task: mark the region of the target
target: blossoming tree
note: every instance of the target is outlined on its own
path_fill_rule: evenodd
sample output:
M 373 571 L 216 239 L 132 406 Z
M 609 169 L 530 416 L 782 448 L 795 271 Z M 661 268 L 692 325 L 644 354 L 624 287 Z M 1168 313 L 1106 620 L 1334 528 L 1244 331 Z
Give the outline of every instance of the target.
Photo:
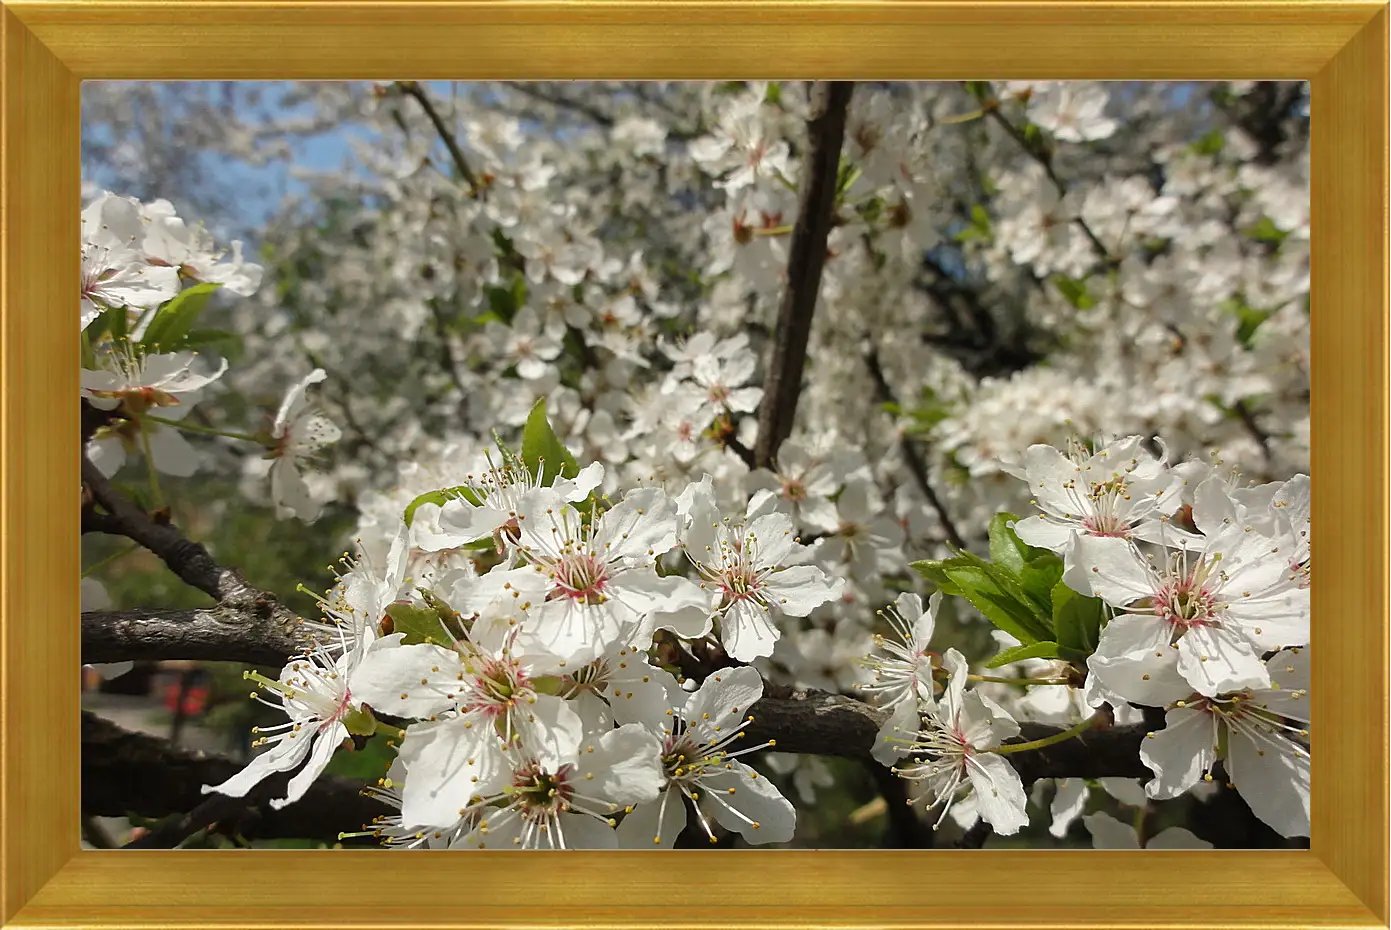
M 200 832 L 421 848 L 638 848 L 795 842 L 818 817 L 822 846 L 839 840 L 819 797 L 857 773 L 876 796 L 841 822 L 884 817 L 887 845 L 979 844 L 1078 835 L 1105 849 L 1297 844 L 1309 829 L 1308 113 L 1303 85 L 920 84 L 440 85 L 400 83 L 282 87 L 280 107 L 205 111 L 201 91 L 167 87 L 225 160 L 286 159 L 303 133 L 350 127 L 354 159 L 342 171 L 310 175 L 258 229 L 255 262 L 157 195 L 205 169 L 174 154 L 148 87 L 95 87 L 87 105 L 96 177 L 82 215 L 83 533 L 127 537 L 213 601 L 209 607 L 110 606 L 94 577 L 84 580 L 83 659 L 113 677 L 140 660 L 242 661 L 260 714 L 248 758 L 202 757 L 84 716 L 84 810 L 162 818 L 136 845 L 175 845 Z M 355 521 L 350 551 L 308 610 L 289 607 L 294 591 L 263 591 L 199 540 L 170 488 L 215 516 L 264 502 L 282 521 L 261 535 L 307 538 L 335 553 L 343 541 L 314 529 L 326 512 Z M 201 500 L 195 475 L 238 475 L 245 502 Z M 202 182 L 166 194 L 212 215 L 220 208 Z M 354 753 L 381 766 L 369 779 L 333 774 Z

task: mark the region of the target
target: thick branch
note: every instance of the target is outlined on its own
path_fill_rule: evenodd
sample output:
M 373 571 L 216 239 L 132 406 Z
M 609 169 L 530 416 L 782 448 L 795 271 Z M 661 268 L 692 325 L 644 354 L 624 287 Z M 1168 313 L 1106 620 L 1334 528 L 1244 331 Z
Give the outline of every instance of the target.
M 759 412 L 759 429 L 754 455 L 758 467 L 770 467 L 778 448 L 791 432 L 800 392 L 812 319 L 819 293 L 837 188 L 840 154 L 853 82 L 819 82 L 812 88 L 808 124 L 809 143 L 800 175 L 798 216 L 791 234 L 786 287 L 783 296 L 764 382 L 764 396 Z
M 275 622 L 283 630 L 293 629 L 301 620 L 282 606 L 274 596 L 247 584 L 238 572 L 219 566 L 203 546 L 188 539 L 172 524 L 154 518 L 117 491 L 95 465 L 84 454 L 81 479 L 92 502 L 104 509 L 105 514 L 84 506 L 83 517 L 83 532 L 97 531 L 126 537 L 140 544 L 161 558 L 172 571 L 188 584 L 203 591 L 240 616 L 250 615 L 263 623 Z
M 824 691 L 795 689 L 767 684 L 764 697 L 749 710 L 755 721 L 744 728 L 746 742 L 751 745 L 773 739 L 778 751 L 869 759 L 886 713 L 852 698 Z M 1138 725 L 1090 731 L 1082 736 L 1031 751 L 1010 754 L 1007 758 L 1026 784 L 1048 777 L 1149 777 L 1152 773 L 1140 762 L 1139 747 L 1150 727 Z M 1023 723 L 1018 743 L 1040 739 L 1061 732 L 1059 727 Z
M 253 665 L 278 667 L 312 642 L 299 623 L 287 619 L 288 611 L 243 609 L 223 603 L 206 609 L 134 609 L 114 611 L 91 611 L 82 614 L 82 662 L 91 664 L 136 660 L 158 661 L 167 660 L 229 661 Z
M 301 642 L 274 617 L 258 616 L 227 605 L 201 610 L 102 611 L 83 614 L 83 661 L 108 662 L 138 659 L 212 659 L 281 666 Z M 746 746 L 774 740 L 777 751 L 869 759 L 886 713 L 854 698 L 821 690 L 806 690 L 765 683 L 764 698 L 748 710 L 754 721 L 744 727 Z M 1083 736 L 1031 751 L 1012 754 L 1008 757 L 1026 783 L 1044 777 L 1147 777 L 1150 773 L 1139 760 L 1139 747 L 1146 731 L 1163 726 L 1161 718 L 1148 725 L 1092 730 Z M 1019 741 L 1032 741 L 1061 732 L 1057 727 L 1025 723 Z
M 278 811 L 263 803 L 284 787 L 288 774 L 266 781 L 243 800 L 201 793 L 202 784 L 219 784 L 243 768 L 242 764 L 229 758 L 180 749 L 159 738 L 126 730 L 92 713 L 82 713 L 82 808 L 89 816 L 139 816 L 158 817 L 192 811 L 159 832 L 154 839 L 139 842 L 144 847 L 164 840 L 169 846 L 214 823 L 249 838 L 292 837 L 336 842 L 339 832 L 357 830 L 389 809 L 360 795 L 361 783 L 343 777 L 320 776 L 301 800 Z

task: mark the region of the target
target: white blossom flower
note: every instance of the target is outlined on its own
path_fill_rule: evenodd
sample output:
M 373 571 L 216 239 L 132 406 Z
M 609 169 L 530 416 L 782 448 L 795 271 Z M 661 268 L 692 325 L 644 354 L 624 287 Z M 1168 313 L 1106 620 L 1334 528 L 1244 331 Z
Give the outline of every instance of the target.
M 1083 536 L 1076 541 L 1076 572 L 1085 575 L 1096 595 L 1122 611 L 1103 627 L 1097 650 L 1087 664 L 1103 686 L 1135 703 L 1151 703 L 1154 688 L 1172 689 L 1174 670 L 1192 689 L 1209 696 L 1248 687 L 1267 688 L 1270 682 L 1259 656 L 1265 651 L 1307 642 L 1309 599 L 1282 553 L 1290 550 L 1290 543 L 1266 537 L 1238 524 L 1215 527 L 1199 525 L 1215 532 L 1168 554 L 1162 567 L 1150 563 L 1128 540 Z
M 492 538 L 500 553 L 520 539 L 520 519 L 525 500 L 540 489 L 541 497 L 557 505 L 584 501 L 604 480 L 604 468 L 598 461 L 588 465 L 571 480 L 557 476 L 548 488 L 539 485 L 539 475 L 520 463 L 513 462 L 496 465 L 489 461 L 487 469 L 476 475 L 471 472 L 458 486 L 467 490 L 454 495 L 442 505 L 424 504 L 417 510 L 412 525 L 414 542 L 418 547 L 431 552 L 459 547 L 478 540 Z
M 1109 97 L 1103 85 L 1093 82 L 1060 81 L 1046 83 L 1043 87 L 1034 89 L 1028 101 L 1028 112 L 1031 121 L 1061 141 L 1074 142 L 1094 141 L 1111 137 L 1119 127 L 1118 121 L 1104 116 Z
M 786 616 L 803 617 L 819 606 L 839 596 L 841 581 L 832 582 L 817 566 L 791 563 L 797 560 L 796 550 L 805 549 L 796 543 L 791 519 L 779 512 L 766 513 L 734 524 L 722 519 L 716 504 L 709 476 L 689 486 L 681 502 L 689 520 L 682 539 L 684 550 L 703 579 L 702 587 L 715 593 L 721 640 L 728 654 L 742 663 L 771 654 L 780 634 L 770 612 L 774 608 Z
M 134 412 L 140 413 L 149 407 L 174 406 L 220 378 L 227 368 L 227 362 L 223 358 L 215 371 L 195 371 L 201 359 L 197 352 L 187 351 L 170 354 L 147 353 L 138 346 L 120 345 L 99 353 L 97 359 L 100 369 L 83 369 L 81 374 L 82 394 L 98 409 L 114 409 L 124 402 L 136 406 Z
M 1164 459 L 1156 459 L 1143 448 L 1143 437 L 1133 436 L 1107 443 L 1093 453 L 1074 447 L 1070 455 L 1044 444 L 1030 446 L 1024 453 L 1021 472 L 1043 513 L 1018 521 L 1013 529 L 1023 542 L 1061 554 L 1068 551 L 1074 534 L 1157 540 L 1161 520 L 1178 508 L 1181 479 L 1165 469 Z
M 668 628 L 687 638 L 698 638 L 710 630 L 712 609 L 709 595 L 685 577 L 657 575 L 654 559 L 676 545 L 677 506 L 657 487 L 631 491 L 620 503 L 586 526 L 572 507 L 549 507 L 543 498 L 530 497 L 520 519 L 519 549 L 528 565 L 508 577 L 519 591 L 536 595 L 530 629 L 550 651 L 570 661 L 585 662 L 600 656 L 609 644 L 645 641 L 656 628 Z
M 1141 748 L 1141 759 L 1156 775 L 1146 786 L 1148 796 L 1161 799 L 1176 797 L 1203 781 L 1211 781 L 1213 768 L 1221 758 L 1228 779 L 1258 818 L 1286 837 L 1309 835 L 1310 802 L 1309 701 L 1310 666 L 1307 648 L 1282 650 L 1267 661 L 1269 685 L 1179 702 L 1167 711 L 1164 730 L 1149 733 Z
M 203 785 L 202 792 L 242 797 L 272 773 L 286 772 L 304 765 L 289 781 L 284 797 L 270 800 L 271 808 L 280 809 L 300 799 L 327 766 L 337 748 L 350 736 L 347 722 L 359 709 L 360 698 L 354 696 L 350 683 L 354 671 L 372 650 L 390 644 L 390 640 L 350 639 L 341 629 L 336 651 L 322 644 L 285 665 L 276 681 L 248 671 L 244 676 L 257 681 L 262 691 L 252 694 L 258 701 L 285 713 L 289 719 L 281 725 L 253 728 L 252 733 L 261 734 L 252 746 L 271 744 L 271 748 L 255 756 L 245 768 L 217 786 Z M 267 700 L 262 694 L 269 694 L 274 700 Z
M 924 781 L 931 800 L 926 809 L 943 808 L 937 820 L 938 827 L 961 795 L 969 791 L 974 798 L 980 816 L 1002 835 L 1012 835 L 1028 824 L 1027 799 L 1019 775 L 1004 757 L 992 751 L 1019 732 L 1018 724 L 998 705 L 974 691 L 966 692 L 967 664 L 963 656 L 954 649 L 948 649 L 942 660 L 950 675 L 944 694 L 922 718 L 922 728 L 906 747 L 912 760 L 901 764 L 897 770 L 906 779 Z
M 177 295 L 181 288 L 178 269 L 151 264 L 141 251 L 144 234 L 138 202 L 105 192 L 83 211 L 81 221 L 83 237 L 80 288 L 80 323 L 84 329 L 107 308 L 124 307 L 134 310 L 151 310 Z
M 288 390 L 276 417 L 271 434 L 275 444 L 272 454 L 274 458 L 270 470 L 272 497 L 281 516 L 293 515 L 307 522 L 317 519 L 321 505 L 311 494 L 308 486 L 300 472 L 301 467 L 309 462 L 327 445 L 334 443 L 341 437 L 341 430 L 330 420 L 310 407 L 307 395 L 308 388 L 327 379 L 323 369 L 316 369 Z
M 909 592 L 900 595 L 894 605 L 879 613 L 888 621 L 896 640 L 875 633 L 874 645 L 889 656 L 871 655 L 860 660 L 861 664 L 873 671 L 872 681 L 859 683 L 858 689 L 875 697 L 880 708 L 889 708 L 891 713 L 877 733 L 872 754 L 881 764 L 891 765 L 905 753 L 913 735 L 920 727 L 920 705 L 932 705 L 936 699 L 934 676 L 938 655 L 928 650 L 935 627 L 935 618 L 943 597 L 939 591 L 931 595 L 925 611 L 920 595 Z
M 660 735 L 663 782 L 659 797 L 630 811 L 619 827 L 619 841 L 627 848 L 671 847 L 688 822 L 685 800 L 689 800 L 698 825 L 712 843 L 717 840 L 710 820 L 756 844 L 790 841 L 795 828 L 795 810 L 773 785 L 738 757 L 773 745 L 769 743 L 732 749 L 733 744 L 743 738 L 748 709 L 763 696 L 763 680 L 753 668 L 745 667 L 716 671 L 685 702 L 679 713 L 670 709 Z

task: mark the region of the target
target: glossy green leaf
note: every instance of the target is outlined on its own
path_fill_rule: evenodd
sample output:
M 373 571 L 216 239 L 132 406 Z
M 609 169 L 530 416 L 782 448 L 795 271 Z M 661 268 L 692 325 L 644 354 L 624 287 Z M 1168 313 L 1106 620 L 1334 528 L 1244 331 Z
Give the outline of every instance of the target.
M 141 339 L 141 345 L 153 351 L 172 352 L 184 347 L 188 336 L 197 320 L 221 285 L 213 283 L 204 283 L 188 287 L 158 309 Z
M 1053 590 L 1053 624 L 1059 643 L 1077 650 L 1085 656 L 1095 651 L 1103 621 L 1105 610 L 1104 604 L 1099 598 L 1083 596 L 1060 581 Z
M 435 504 L 442 507 L 450 500 L 461 498 L 475 506 L 482 506 L 482 500 L 472 488 L 465 486 L 459 486 L 451 488 L 440 489 L 424 493 L 412 500 L 405 510 L 403 518 L 407 526 L 411 525 L 415 514 L 419 507 L 425 504 Z
M 532 475 L 537 477 L 540 485 L 551 486 L 556 477 L 573 478 L 580 472 L 576 461 L 554 433 L 546 417 L 545 398 L 538 400 L 527 419 L 523 432 L 522 443 L 522 460 Z

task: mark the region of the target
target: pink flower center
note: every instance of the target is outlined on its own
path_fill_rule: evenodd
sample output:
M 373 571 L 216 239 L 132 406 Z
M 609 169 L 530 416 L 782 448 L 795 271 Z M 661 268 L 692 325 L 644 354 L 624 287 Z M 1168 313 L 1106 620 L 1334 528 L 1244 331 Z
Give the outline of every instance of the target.
M 587 552 L 575 552 L 564 555 L 555 567 L 552 576 L 554 584 L 551 598 L 567 598 L 590 605 L 603 603 L 607 598 L 605 591 L 609 580 L 607 563 L 597 555 Z
M 1191 577 L 1168 582 L 1156 595 L 1155 606 L 1157 615 L 1170 624 L 1183 628 L 1210 624 L 1217 619 L 1218 607 L 1215 595 Z
M 751 566 L 741 564 L 727 568 L 721 577 L 721 585 L 727 598 L 731 601 L 741 600 L 754 597 L 763 586 L 763 583 Z

